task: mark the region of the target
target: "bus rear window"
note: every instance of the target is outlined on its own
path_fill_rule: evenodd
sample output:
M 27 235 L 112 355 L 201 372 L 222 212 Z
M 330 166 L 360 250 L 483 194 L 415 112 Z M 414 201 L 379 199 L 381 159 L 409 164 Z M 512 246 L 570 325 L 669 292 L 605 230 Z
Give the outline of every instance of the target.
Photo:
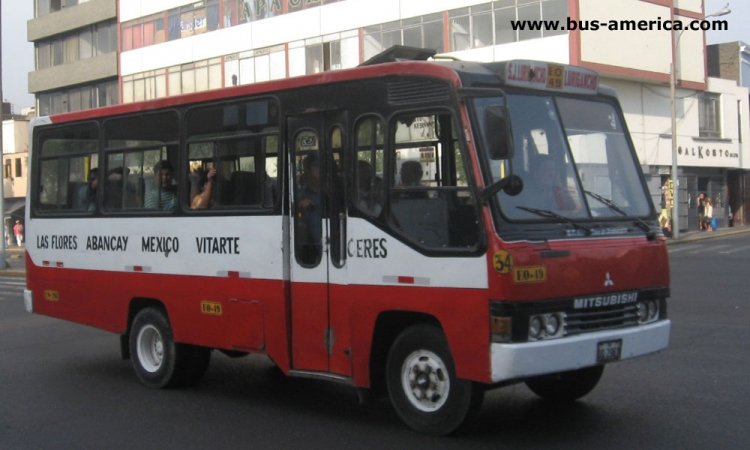
M 61 128 L 39 129 L 36 148 L 40 148 L 38 185 L 31 188 L 36 190 L 33 196 L 35 210 L 42 213 L 59 212 L 63 213 L 74 212 L 86 212 L 95 210 L 95 180 L 98 163 L 98 150 L 99 130 L 95 122 Z

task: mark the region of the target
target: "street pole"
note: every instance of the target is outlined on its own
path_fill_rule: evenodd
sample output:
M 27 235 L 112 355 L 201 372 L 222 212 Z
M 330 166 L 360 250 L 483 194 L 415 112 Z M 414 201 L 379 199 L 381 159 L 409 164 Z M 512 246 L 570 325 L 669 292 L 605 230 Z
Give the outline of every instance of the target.
M 677 60 L 678 40 L 680 36 L 672 28 L 671 45 L 672 49 L 670 69 L 670 89 L 671 111 L 671 165 L 672 210 L 671 215 L 672 223 L 671 227 L 673 239 L 679 239 L 680 235 L 679 216 L 679 184 L 677 156 L 678 155 L 677 136 L 677 124 L 676 93 L 677 73 L 676 66 Z M 671 11 L 672 18 L 674 21 L 674 2 L 673 0 Z
M 2 166 L 3 174 L 0 180 L 0 237 L 2 241 L 0 244 L 0 269 L 4 269 L 8 267 L 6 256 L 5 248 L 7 240 L 6 235 L 5 213 L 4 206 L 4 189 L 5 169 L 3 157 L 3 131 L 2 121 L 3 123 L 2 111 L 0 111 L 0 164 Z M 0 110 L 2 109 L 3 94 L 2 85 L 2 33 L 0 32 Z M 0 24 L 2 24 L 2 1 L 0 0 Z M 2 26 L 0 25 L 0 30 L 2 29 Z
M 673 52 L 673 61 L 670 67 L 670 87 L 671 109 L 671 132 L 672 130 L 671 148 L 672 168 L 671 168 L 672 194 L 672 237 L 678 240 L 680 236 L 679 219 L 679 210 L 678 206 L 679 192 L 678 184 L 677 143 L 676 95 L 676 73 Z M 673 40 L 673 49 L 674 47 L 674 38 Z

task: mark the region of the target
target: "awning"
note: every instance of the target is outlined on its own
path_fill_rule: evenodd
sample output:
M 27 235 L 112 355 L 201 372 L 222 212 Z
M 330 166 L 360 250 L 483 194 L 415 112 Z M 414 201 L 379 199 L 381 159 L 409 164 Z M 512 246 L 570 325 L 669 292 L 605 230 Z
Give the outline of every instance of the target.
M 4 218 L 23 219 L 25 214 L 25 197 L 20 199 L 4 199 Z

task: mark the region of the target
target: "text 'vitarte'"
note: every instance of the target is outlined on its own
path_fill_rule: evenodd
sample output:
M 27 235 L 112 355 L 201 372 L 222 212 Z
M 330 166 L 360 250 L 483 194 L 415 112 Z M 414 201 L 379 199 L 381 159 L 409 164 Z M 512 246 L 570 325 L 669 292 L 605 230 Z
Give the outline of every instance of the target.
M 239 245 L 240 237 L 195 237 L 198 252 L 204 254 L 233 254 L 238 255 L 240 254 Z

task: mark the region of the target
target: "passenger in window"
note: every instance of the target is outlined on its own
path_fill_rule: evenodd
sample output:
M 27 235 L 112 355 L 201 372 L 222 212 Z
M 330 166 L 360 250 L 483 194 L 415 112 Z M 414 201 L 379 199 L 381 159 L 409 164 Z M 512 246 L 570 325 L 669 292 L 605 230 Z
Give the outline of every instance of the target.
M 80 187 L 77 193 L 74 208 L 78 210 L 94 211 L 96 207 L 96 193 L 98 186 L 98 168 L 92 168 L 89 173 L 88 182 L 84 185 Z
M 533 166 L 531 172 L 527 185 L 522 193 L 530 204 L 537 208 L 553 211 L 569 211 L 581 209 L 582 205 L 578 204 L 571 193 L 560 179 L 559 172 L 555 166 L 554 160 L 548 156 L 544 156 L 539 158 Z
M 422 166 L 420 162 L 412 160 L 408 160 L 403 162 L 401 168 L 401 186 L 421 186 L 421 180 L 423 175 Z
M 198 189 L 198 193 L 192 197 L 190 207 L 193 209 L 206 209 L 212 206 L 212 201 L 213 185 L 217 172 L 215 168 L 209 168 L 208 172 L 199 175 Z
M 313 153 L 306 156 L 303 161 L 303 172 L 299 182 L 297 209 L 297 239 L 301 239 L 299 257 L 301 261 L 312 264 L 316 261 L 322 249 L 322 224 L 321 217 L 322 213 L 320 169 L 319 160 L 317 153 Z
M 156 180 L 156 187 L 147 193 L 144 204 L 144 207 L 148 209 L 171 210 L 175 209 L 177 205 L 177 191 L 174 179 L 174 171 L 171 163 L 167 160 L 162 160 L 154 166 L 154 173 Z
M 363 160 L 357 160 L 357 207 L 361 210 L 372 216 L 379 216 L 382 210 L 382 197 L 383 191 L 382 184 L 382 180 L 378 177 L 374 175 L 371 164 Z

